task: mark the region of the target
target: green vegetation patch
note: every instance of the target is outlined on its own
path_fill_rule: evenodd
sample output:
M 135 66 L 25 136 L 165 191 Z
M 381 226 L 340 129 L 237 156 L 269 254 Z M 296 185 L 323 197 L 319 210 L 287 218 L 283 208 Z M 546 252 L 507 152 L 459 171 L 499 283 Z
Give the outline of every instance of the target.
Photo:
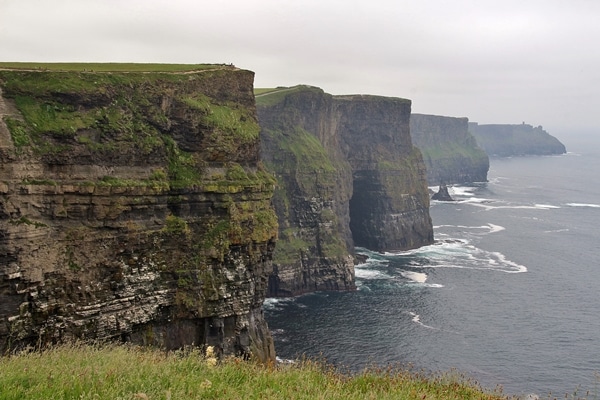
M 225 162 L 258 141 L 260 129 L 252 107 L 227 100 L 219 100 L 202 93 L 203 81 L 234 67 L 197 65 L 186 66 L 168 65 L 167 69 L 157 65 L 109 64 L 90 72 L 91 64 L 41 66 L 33 71 L 27 69 L 32 65 L 5 66 L 20 69 L 0 70 L 0 83 L 5 97 L 12 100 L 23 118 L 4 117 L 18 153 L 26 148 L 38 155 L 69 153 L 103 159 L 129 154 L 133 157 L 150 155 L 164 157 L 166 178 L 173 189 L 201 185 L 209 161 Z M 181 149 L 171 129 L 173 124 L 200 144 L 200 149 L 193 153 Z M 171 71 L 191 71 L 204 69 L 208 75 L 177 73 Z M 261 184 L 265 174 L 244 179 Z M 177 116 L 171 115 L 171 108 L 178 108 Z M 162 182 L 164 179 L 151 179 L 151 183 Z M 98 184 L 118 185 L 111 181 Z
M 280 234 L 273 256 L 274 263 L 282 265 L 285 264 L 293 264 L 300 261 L 302 253 L 307 253 L 312 244 L 302 238 L 299 228 L 290 227 L 284 230 Z
M 486 153 L 473 142 L 471 145 L 464 145 L 460 143 L 452 142 L 447 142 L 442 145 L 422 146 L 420 148 L 424 159 L 432 161 L 438 160 L 462 158 L 475 160 L 486 159 L 487 157 Z
M 77 110 L 74 106 L 48 101 L 42 103 L 31 97 L 27 96 L 15 96 L 15 102 L 17 107 L 21 112 L 25 120 L 32 129 L 33 133 L 38 134 L 49 132 L 59 135 L 64 135 L 73 136 L 78 130 L 91 127 L 96 121 L 95 117 L 91 112 Z
M 295 127 L 292 131 L 264 130 L 263 134 L 269 136 L 269 140 L 273 141 L 281 153 L 276 155 L 277 160 L 269 165 L 270 168 L 278 173 L 286 175 L 294 176 L 299 186 L 308 193 L 316 193 L 318 187 L 331 186 L 335 184 L 336 169 L 333 165 L 326 151 L 318 139 L 309 132 L 299 127 Z
M 31 144 L 31 140 L 26 124 L 21 121 L 9 117 L 5 117 L 4 120 L 8 128 L 12 138 L 14 145 L 18 148 L 30 145 Z
M 208 349 L 206 356 L 196 349 L 171 353 L 144 348 L 121 346 L 94 346 L 73 345 L 54 348 L 43 352 L 24 353 L 0 359 L 0 400 L 31 399 L 268 399 L 380 399 L 497 400 L 506 398 L 499 392 L 485 392 L 471 379 L 454 373 L 424 375 L 399 368 L 371 369 L 352 375 L 344 374 L 321 362 L 303 360 L 293 364 L 262 365 L 233 358 L 217 361 Z
M 183 219 L 174 215 L 169 215 L 166 217 L 164 231 L 168 233 L 188 236 L 192 233 L 186 221 Z
M 279 87 L 273 90 L 269 89 L 255 89 L 256 105 L 262 107 L 266 107 L 275 105 L 281 103 L 288 95 L 296 93 L 307 92 L 313 91 L 311 92 L 323 93 L 322 89 L 316 87 L 305 85 L 299 85 L 292 87 Z

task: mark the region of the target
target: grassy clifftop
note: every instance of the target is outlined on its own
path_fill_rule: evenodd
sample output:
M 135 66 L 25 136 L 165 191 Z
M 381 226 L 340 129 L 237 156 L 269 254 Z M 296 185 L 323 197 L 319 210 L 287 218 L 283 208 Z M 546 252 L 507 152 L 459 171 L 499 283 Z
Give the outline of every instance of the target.
M 182 352 L 167 354 L 160 351 L 139 348 L 117 347 L 84 347 L 72 346 L 56 348 L 42 353 L 24 354 L 0 359 L 0 399 L 39 399 L 43 398 L 114 399 L 312 399 L 468 399 L 497 400 L 506 398 L 499 393 L 486 393 L 474 383 L 457 375 L 426 376 L 393 369 L 366 371 L 350 377 L 320 363 L 304 361 L 296 364 L 276 365 L 262 365 L 230 359 L 217 364 L 214 358 L 204 358 L 200 352 Z
M 240 93 L 236 76 L 246 76 L 250 79 L 253 74 L 228 65 L 132 64 L 66 64 L 0 63 L 0 92 L 6 99 L 9 107 L 17 111 L 2 116 L 18 154 L 30 153 L 34 157 L 55 158 L 84 157 L 97 163 L 114 163 L 117 158 L 126 154 L 142 156 L 144 163 L 167 155 L 170 179 L 177 187 L 198 182 L 202 178 L 198 174 L 205 166 L 198 160 L 192 160 L 191 153 L 201 147 L 203 162 L 247 161 L 244 152 L 253 151 L 260 131 L 254 113 L 252 93 Z M 176 143 L 183 135 L 189 135 L 182 143 Z M 240 160 L 236 160 L 235 154 L 241 154 Z M 130 158 L 127 163 L 136 163 Z

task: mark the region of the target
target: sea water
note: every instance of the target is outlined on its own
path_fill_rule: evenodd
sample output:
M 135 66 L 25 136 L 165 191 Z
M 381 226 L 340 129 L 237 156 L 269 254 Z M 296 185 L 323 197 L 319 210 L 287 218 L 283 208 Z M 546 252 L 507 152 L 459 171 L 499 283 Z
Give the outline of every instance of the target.
M 429 371 L 458 370 L 472 377 L 489 390 L 499 385 L 509 394 L 536 393 L 541 396 L 591 392 L 600 396 L 600 188 L 600 146 L 581 146 L 562 156 L 491 159 L 489 182 L 450 187 L 455 203 L 433 202 L 430 210 L 434 225 L 436 243 L 416 250 L 381 254 L 358 248 L 358 252 L 368 256 L 367 262 L 356 267 L 357 291 L 346 293 L 317 293 L 290 299 L 266 299 L 265 311 L 279 358 L 293 359 L 302 355 L 321 357 L 338 366 L 355 370 L 371 365 L 402 365 Z

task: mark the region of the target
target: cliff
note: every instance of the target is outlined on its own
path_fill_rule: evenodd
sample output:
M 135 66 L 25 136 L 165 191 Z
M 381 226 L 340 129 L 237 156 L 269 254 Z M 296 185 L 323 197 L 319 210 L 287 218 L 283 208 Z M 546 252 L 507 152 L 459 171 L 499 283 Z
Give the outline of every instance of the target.
M 481 125 L 477 123 L 469 123 L 469 130 L 476 139 L 480 147 L 484 149 L 489 156 L 507 156 L 536 155 L 549 155 L 562 154 L 566 153 L 566 148 L 559 140 L 544 130 L 541 126 L 535 127 L 524 123 L 519 125 L 497 124 Z
M 286 296 L 316 290 L 350 290 L 354 288 L 354 272 L 351 258 L 355 244 L 379 251 L 408 249 L 431 243 L 433 237 L 431 221 L 428 211 L 429 202 L 422 159 L 419 151 L 412 146 L 409 132 L 410 100 L 368 96 L 332 96 L 315 87 L 298 86 L 291 88 L 283 88 L 257 96 L 257 108 L 262 131 L 261 135 L 262 157 L 267 166 L 276 173 L 278 184 L 274 197 L 274 205 L 280 221 L 278 244 L 274 254 L 274 272 L 270 279 L 269 294 L 273 296 Z
M 59 71 L 60 66 L 34 71 L 0 70 L 0 332 L 0 353 L 25 346 L 39 346 L 71 339 L 116 339 L 171 348 L 212 345 L 220 352 L 265 360 L 274 358 L 273 346 L 262 312 L 278 227 L 271 200 L 275 180 L 259 164 L 259 128 L 256 119 L 252 72 L 221 65 L 200 66 L 176 72 L 163 72 L 168 66 L 140 66 L 145 72 L 123 72 L 113 64 L 100 66 L 107 72 Z
M 441 116 L 417 114 L 412 114 L 410 121 L 410 130 L 413 143 L 421 150 L 426 167 L 428 184 L 433 185 L 472 182 L 487 182 L 487 173 L 489 169 L 489 159 L 487 155 L 478 145 L 474 137 L 469 131 L 467 118 L 457 118 Z

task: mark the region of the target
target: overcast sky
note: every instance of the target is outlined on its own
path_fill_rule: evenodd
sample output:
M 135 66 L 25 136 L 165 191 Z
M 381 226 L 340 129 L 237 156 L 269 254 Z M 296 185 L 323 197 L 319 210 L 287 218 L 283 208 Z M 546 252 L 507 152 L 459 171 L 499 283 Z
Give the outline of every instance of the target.
M 371 94 L 409 98 L 413 101 L 413 112 L 452 116 L 464 116 L 478 123 L 528 123 L 542 126 L 560 139 L 579 131 L 593 132 L 600 124 L 600 1 L 594 0 L 270 0 L 0 0 L 0 61 L 219 63 L 229 63 L 256 72 L 255 87 L 291 86 L 299 83 L 317 86 L 332 94 Z

